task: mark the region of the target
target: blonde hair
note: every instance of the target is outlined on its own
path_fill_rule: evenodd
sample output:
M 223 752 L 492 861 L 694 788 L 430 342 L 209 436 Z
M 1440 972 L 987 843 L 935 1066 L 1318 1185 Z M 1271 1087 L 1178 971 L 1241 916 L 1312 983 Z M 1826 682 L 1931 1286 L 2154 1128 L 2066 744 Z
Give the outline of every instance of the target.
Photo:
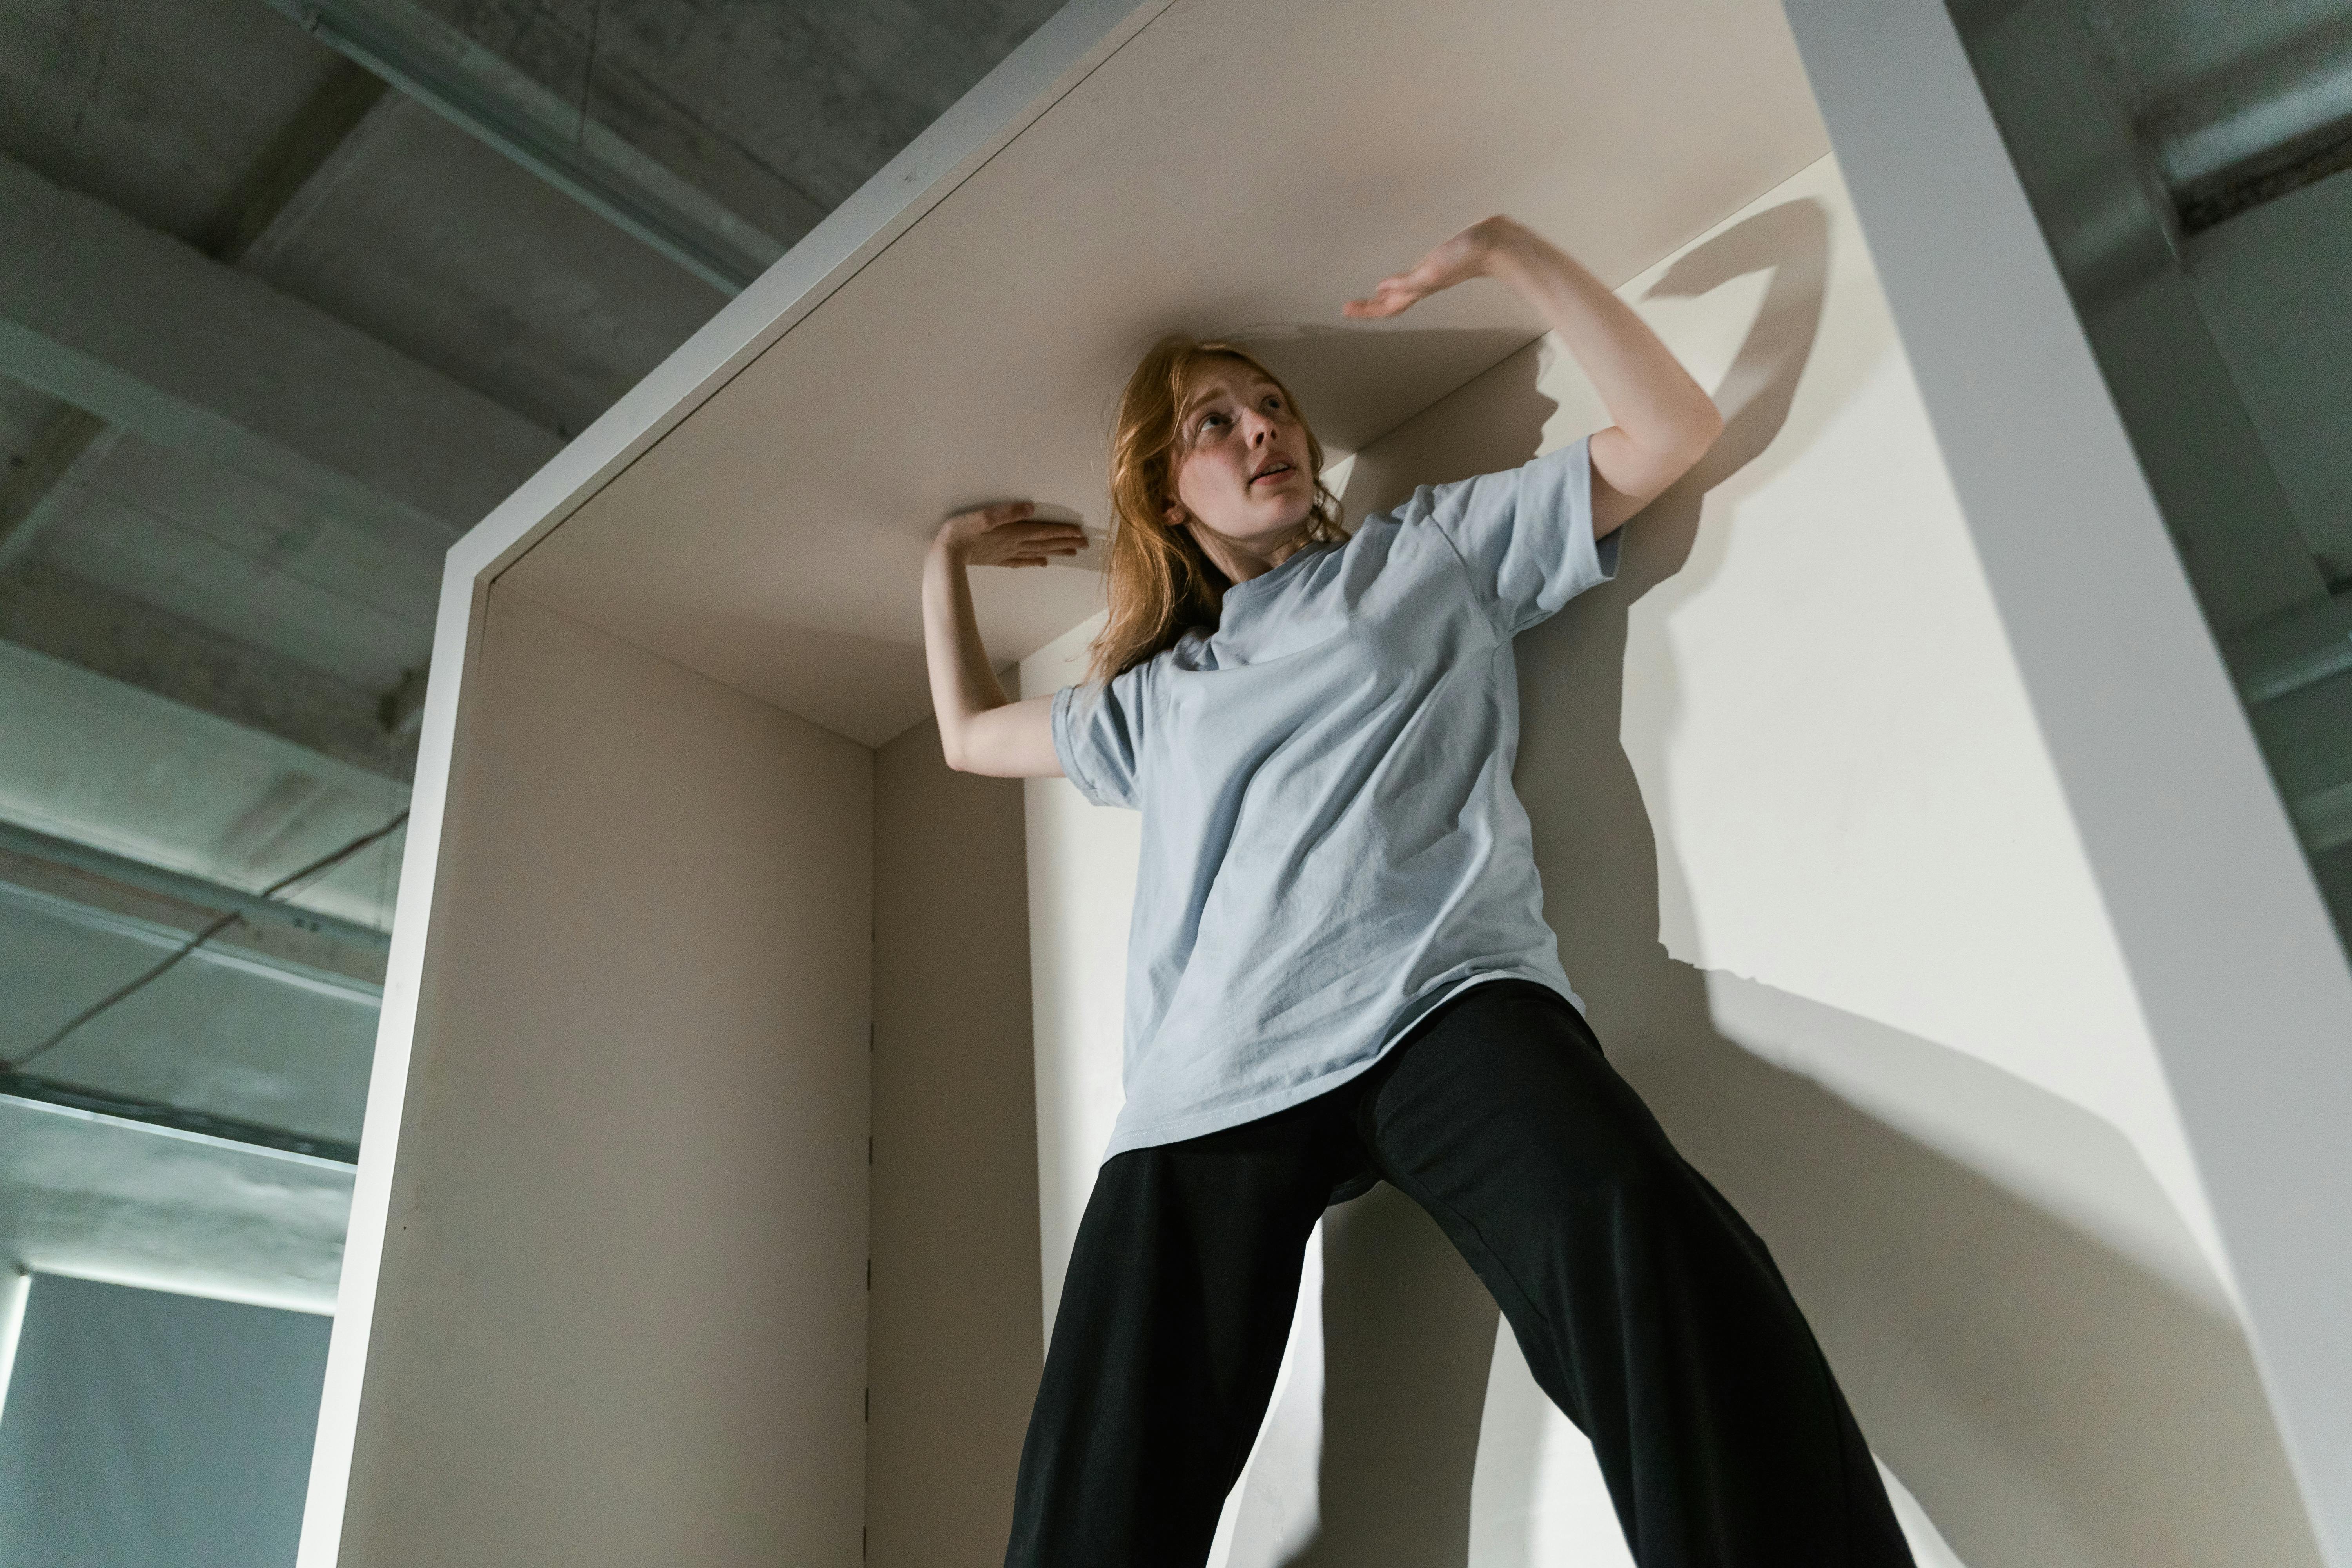
M 1313 506 L 1302 527 L 1301 547 L 1345 540 L 1339 499 L 1321 484 L 1322 448 L 1286 386 L 1249 353 L 1230 343 L 1171 335 L 1162 338 L 1135 366 L 1120 399 L 1111 443 L 1109 468 L 1112 523 L 1106 578 L 1108 620 L 1091 646 L 1090 674 L 1104 682 L 1171 647 L 1189 628 L 1216 626 L 1228 580 L 1184 526 L 1169 521 L 1169 509 L 1177 505 L 1175 473 L 1184 402 L 1202 369 L 1215 361 L 1237 362 L 1275 385 L 1307 435 L 1309 468 L 1316 476 Z

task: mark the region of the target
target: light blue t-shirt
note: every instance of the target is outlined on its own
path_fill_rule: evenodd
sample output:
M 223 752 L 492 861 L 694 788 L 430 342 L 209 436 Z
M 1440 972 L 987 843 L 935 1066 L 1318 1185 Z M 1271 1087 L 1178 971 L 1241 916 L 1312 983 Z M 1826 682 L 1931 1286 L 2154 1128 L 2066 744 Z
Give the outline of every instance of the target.
M 1454 992 L 1481 981 L 1519 977 L 1551 985 L 1577 1005 L 1544 915 L 1529 826 L 1511 783 L 1519 721 L 1512 638 L 1614 573 L 1617 536 L 1595 548 L 1587 444 L 1581 441 L 1511 471 L 1420 490 L 1398 510 L 1368 518 L 1344 544 L 1306 549 L 1225 593 L 1220 621 L 1105 684 L 1064 688 L 1053 702 L 1053 739 L 1065 773 L 1090 801 L 1142 811 L 1142 851 L 1128 952 L 1123 1107 L 1106 1156 L 1245 1123 L 1326 1092 L 1370 1068 L 1414 1022 Z

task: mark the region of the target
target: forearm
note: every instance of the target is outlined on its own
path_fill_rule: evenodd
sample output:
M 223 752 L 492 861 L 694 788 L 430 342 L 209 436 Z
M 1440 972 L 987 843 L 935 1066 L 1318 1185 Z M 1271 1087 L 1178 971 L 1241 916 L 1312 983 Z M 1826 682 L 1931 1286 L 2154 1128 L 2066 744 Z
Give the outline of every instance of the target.
M 991 666 L 978 629 L 965 563 L 948 544 L 936 542 L 926 558 L 921 589 L 927 664 L 933 705 L 949 764 L 962 768 L 971 723 L 981 714 L 1006 706 L 1009 700 Z
M 1507 220 L 1498 226 L 1487 260 L 1487 270 L 1526 298 L 1578 362 L 1600 395 L 1614 425 L 1595 436 L 1592 453 L 1597 474 L 1623 497 L 1637 502 L 1653 498 L 1696 462 L 1721 432 L 1722 421 L 1712 401 L 1640 317 L 1575 259 L 1529 229 Z
M 1055 777 L 1062 773 L 1052 733 L 1052 697 L 1016 701 L 1008 699 L 991 665 L 978 630 L 963 557 L 943 541 L 933 547 L 926 560 L 922 592 L 927 665 L 943 754 L 949 765 L 958 771 L 999 777 Z

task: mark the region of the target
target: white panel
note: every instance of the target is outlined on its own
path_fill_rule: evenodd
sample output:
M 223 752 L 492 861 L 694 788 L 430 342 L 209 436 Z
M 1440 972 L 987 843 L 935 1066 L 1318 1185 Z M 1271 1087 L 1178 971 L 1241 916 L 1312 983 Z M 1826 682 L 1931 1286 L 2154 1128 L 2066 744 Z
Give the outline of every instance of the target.
M 1880 0 L 1865 7 L 1794 0 L 1789 5 L 1984 568 L 2183 1121 L 2315 1521 L 2333 1563 L 2352 1564 L 2352 1358 L 2344 1352 L 2345 1302 L 2352 1300 L 2352 1170 L 2343 1130 L 2352 1120 L 2352 970 L 2250 732 L 2246 720 L 1946 7 L 1937 0 Z
M 1623 289 L 1717 395 L 1729 427 L 1699 472 L 1629 526 L 1622 577 L 1520 643 L 1526 737 L 1515 778 L 1536 825 L 1551 920 L 1602 1038 L 1692 1157 L 1731 1194 L 1778 1251 L 1873 1436 L 1965 1557 L 1995 1562 L 2021 1548 L 2086 1563 L 2309 1562 L 2309 1542 L 2280 1519 L 2292 1487 L 2218 1279 L 2211 1228 L 2154 1050 L 1835 168 L 1824 162 Z M 1582 376 L 1547 343 L 1466 387 L 1357 458 L 1350 498 L 1380 505 L 1412 483 L 1508 465 L 1606 422 Z M 2174 1399 L 2195 1388 L 2207 1425 L 2163 1423 L 1982 1375 L 1971 1337 L 2079 1380 L 2112 1378 L 2119 1345 L 2162 1345 Z M 1922 1242 L 1962 1215 L 1970 1232 L 1926 1269 L 1958 1268 L 1932 1308 L 1912 1291 Z M 2152 1473 L 2187 1458 L 2234 1470 L 2231 1487 L 2179 1495 Z M 2001 1278 L 2018 1268 L 2071 1279 L 2097 1310 Z M 2066 1142 L 2021 1169 L 2011 1123 L 2042 1126 Z M 1868 1172 L 1876 1198 L 1859 1213 L 1844 1187 Z M 1790 1074 L 1770 1074 L 1732 1047 L 1749 1047 Z
M 1609 603 L 1625 603 L 1620 735 L 1655 837 L 1659 941 L 1683 963 L 1729 972 L 1982 1058 L 2122 1127 L 2199 1235 L 2211 1238 L 2210 1220 L 2156 1057 L 1842 184 L 1826 161 L 1622 289 L 1717 395 L 1728 429 L 1700 471 L 1630 531 L 1623 576 Z M 1491 435 L 1540 415 L 1547 450 L 1608 420 L 1574 363 L 1547 344 L 1471 385 L 1357 462 L 1358 489 L 1465 461 L 1506 461 Z M 1532 811 L 1572 810 L 1575 752 L 1561 749 L 1596 677 L 1619 661 L 1569 621 L 1522 645 L 1532 737 L 1517 777 Z M 1576 906 L 1581 889 L 1554 879 L 1553 900 Z
M 401 883 L 344 1262 L 300 1547 L 301 1568 L 332 1568 L 342 1539 L 385 1245 L 392 1233 L 394 1182 L 418 1042 L 421 984 L 448 818 L 461 697 L 474 691 L 489 581 L 604 483 L 628 466 L 996 152 L 1159 8 L 1161 0 L 1074 0 L 882 170 L 451 550 L 443 578 Z
M 929 1568 L 999 1560 L 1009 1534 L 1015 1471 L 1043 1353 L 1038 1309 L 1037 1169 L 1022 785 L 953 773 L 945 766 L 936 728 L 927 721 L 881 749 L 876 759 L 872 1228 L 873 1283 L 869 1311 L 870 1418 L 866 1465 L 866 1561 L 879 1568 Z
M 446 831 L 449 854 L 435 910 L 359 1418 L 341 1560 L 347 1564 L 856 1563 L 863 1507 L 871 753 L 508 592 L 491 595 Z
M 1064 778 L 1027 780 L 1025 793 L 1035 1061 L 1044 1320 L 1048 1339 L 1078 1225 L 1120 1105 L 1126 951 L 1140 839 L 1140 818 L 1134 813 L 1091 805 Z M 1041 649 L 1020 665 L 1020 690 L 1026 696 L 1038 696 L 1084 679 L 1087 647 L 1102 625 L 1095 616 Z
M 1517 778 L 1533 814 L 1592 812 L 1575 736 L 1616 696 L 1619 731 L 1656 844 L 1657 935 L 1670 956 L 1698 968 L 1724 970 L 1976 1055 L 2110 1120 L 2131 1136 L 2192 1225 L 2211 1231 L 2156 1058 L 1842 186 L 1826 160 L 1622 289 L 1717 395 L 1728 429 L 1698 474 L 1630 526 L 1622 579 L 1600 600 L 1521 645 L 1529 736 Z M 1574 363 L 1547 341 L 1465 387 L 1358 458 L 1349 486 L 1352 506 L 1385 505 L 1411 482 L 1523 459 L 1606 423 L 1606 414 Z M 1551 879 L 1555 922 L 1586 898 L 1570 868 Z M 1574 978 L 1614 952 L 1581 954 L 1572 936 L 1563 955 Z
M 1168 329 L 1260 336 L 1338 454 L 1367 440 L 1535 336 L 1524 306 L 1491 285 L 1434 300 L 1392 327 L 1344 324 L 1340 302 L 1490 210 L 1512 210 L 1568 240 L 1614 282 L 1816 158 L 1824 146 L 1778 9 L 1767 0 L 1668 0 L 1637 8 L 1534 0 L 1184 1 L 1167 8 L 515 568 L 534 595 L 870 744 L 920 717 L 925 706 L 915 587 L 928 536 L 949 510 L 1015 494 L 1102 519 L 1108 408 L 1139 350 Z M 1090 574 L 1053 571 L 1003 575 L 976 588 L 982 629 L 999 657 L 1024 657 L 1099 605 Z

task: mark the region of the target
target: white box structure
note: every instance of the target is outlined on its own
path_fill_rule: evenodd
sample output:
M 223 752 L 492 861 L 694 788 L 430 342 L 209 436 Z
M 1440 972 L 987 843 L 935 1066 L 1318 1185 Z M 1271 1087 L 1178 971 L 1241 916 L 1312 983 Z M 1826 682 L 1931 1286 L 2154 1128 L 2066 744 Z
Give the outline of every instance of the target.
M 1117 991 L 1135 826 L 1054 781 L 1021 786 L 949 774 L 927 721 L 916 583 L 931 529 L 963 506 L 1026 496 L 1103 523 L 1107 417 L 1127 365 L 1165 330 L 1246 338 L 1295 387 L 1356 518 L 1424 483 L 1520 462 L 1603 422 L 1589 388 L 1501 289 L 1458 289 L 1379 330 L 1341 326 L 1339 303 L 1471 220 L 1505 210 L 1562 241 L 1649 316 L 1725 405 L 1729 431 L 1701 473 L 1631 525 L 1624 576 L 1524 641 L 1521 769 L 1564 958 L 1615 1058 L 1775 1247 L 1890 1471 L 1926 1562 L 2352 1564 L 2352 1359 L 2337 1342 L 2352 1283 L 2352 978 L 1969 78 L 1933 0 L 1864 7 L 1686 0 L 1634 7 L 1517 0 L 1076 0 L 451 552 L 301 1564 L 982 1563 L 1001 1557 L 1013 1465 L 1066 1249 L 1117 1100 Z M 1572 1430 L 1544 1409 L 1465 1273 L 1378 1196 L 1337 1213 L 1318 1245 L 1320 1307 L 1220 1537 L 1221 1563 L 1532 1563 L 1613 1548 Z M 1061 567 L 975 584 L 987 644 L 1034 691 L 1075 679 L 1100 578 Z M 2029 329 L 2063 373 L 1989 387 L 1986 357 Z M 1926 233 L 1929 162 L 1982 221 Z M 2133 650 L 2128 679 L 2082 639 Z

